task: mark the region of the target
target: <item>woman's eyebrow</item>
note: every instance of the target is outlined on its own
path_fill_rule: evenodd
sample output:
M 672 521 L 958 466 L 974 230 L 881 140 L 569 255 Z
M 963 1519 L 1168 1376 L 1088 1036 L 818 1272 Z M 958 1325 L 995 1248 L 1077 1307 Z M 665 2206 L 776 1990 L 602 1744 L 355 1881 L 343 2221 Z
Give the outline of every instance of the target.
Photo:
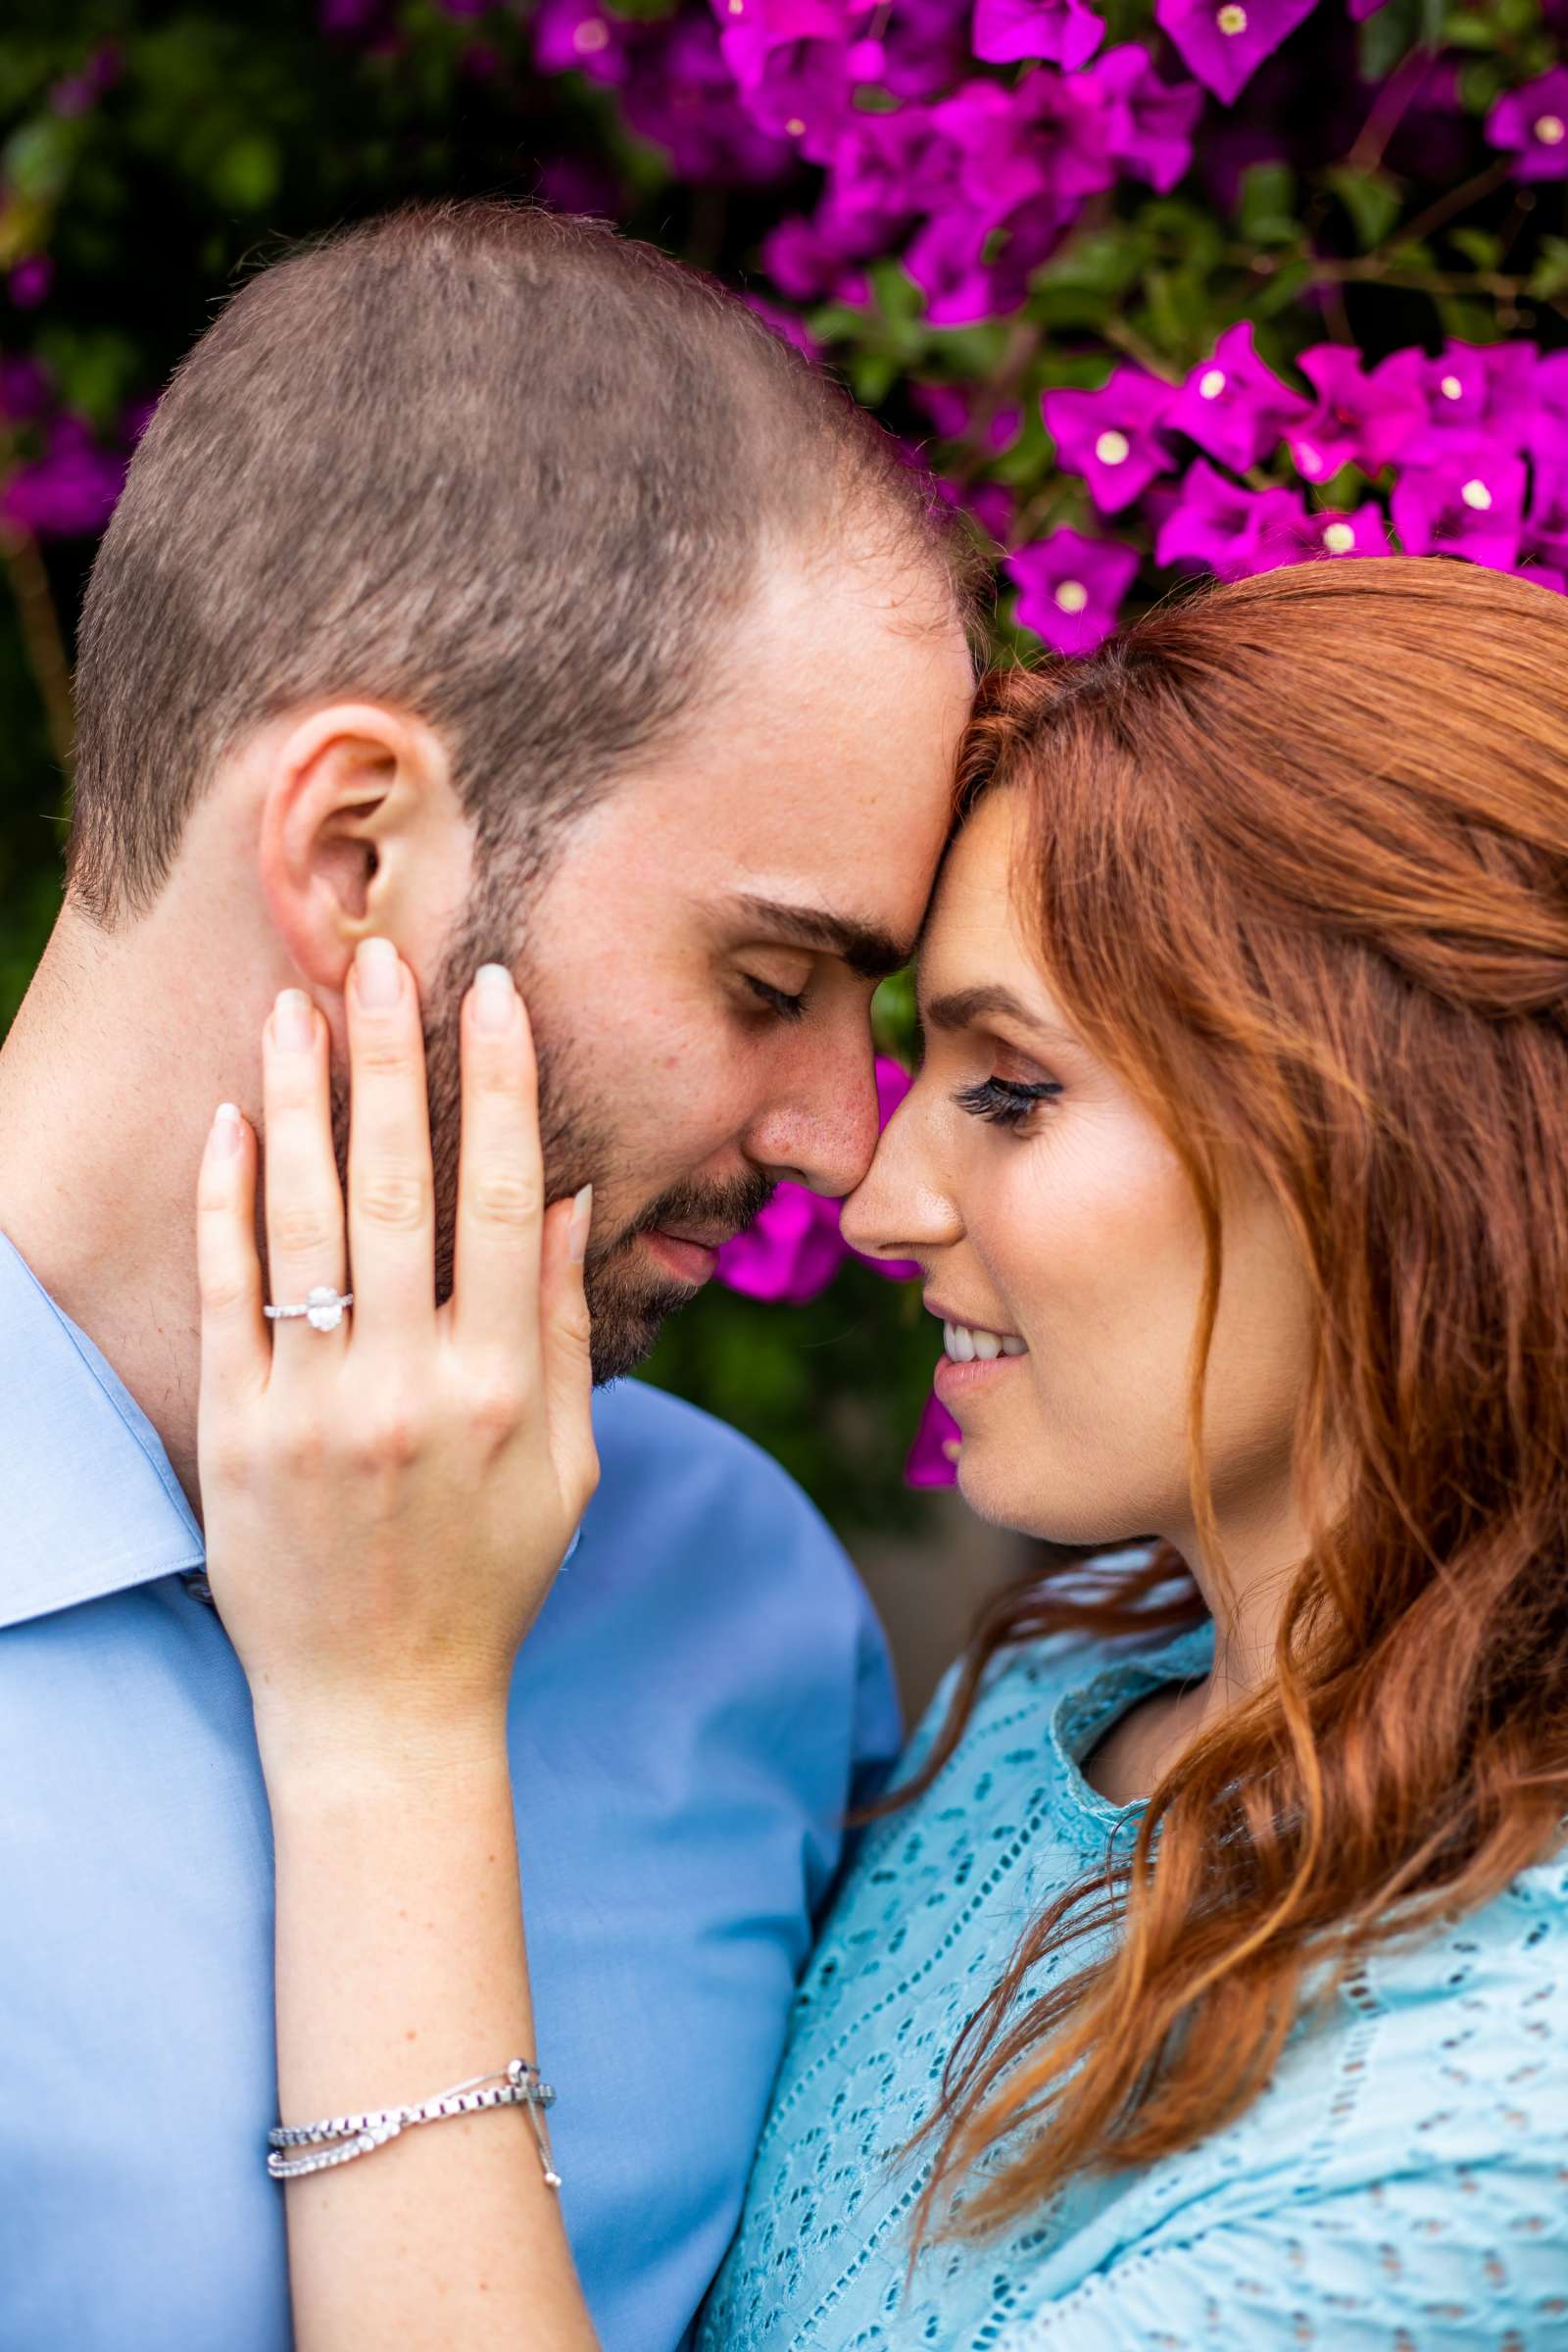
M 931 1000 L 921 1005 L 921 1020 L 929 1027 L 950 1031 L 961 1030 L 987 1017 L 1001 1015 L 1037 1029 L 1043 1026 L 1038 1017 L 1008 990 L 1001 986 L 989 985 L 957 991 Z

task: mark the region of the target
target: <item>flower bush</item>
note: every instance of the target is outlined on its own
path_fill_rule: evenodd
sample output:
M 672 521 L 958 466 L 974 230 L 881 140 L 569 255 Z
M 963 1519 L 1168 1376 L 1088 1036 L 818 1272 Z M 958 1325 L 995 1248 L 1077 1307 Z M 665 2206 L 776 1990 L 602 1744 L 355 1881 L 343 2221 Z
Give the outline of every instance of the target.
M 0 1020 L 18 996 L 53 906 L 52 842 L 38 821 L 39 778 L 67 761 L 66 647 L 78 582 L 150 396 L 234 269 L 282 235 L 414 193 L 502 187 L 614 217 L 737 283 L 770 324 L 846 380 L 927 464 L 997 558 L 999 649 L 1087 654 L 1122 619 L 1185 579 L 1398 550 L 1522 570 L 1561 593 L 1568 569 L 1568 0 L 289 0 L 250 27 L 213 7 L 136 13 L 70 0 L 40 29 L 0 31 L 0 539 L 16 620 L 0 643 Z M 671 1329 L 654 1370 L 762 1434 L 841 1515 L 889 1511 L 933 1353 L 911 1288 L 852 1258 L 830 1205 L 785 1186 L 756 1232 L 724 1253 L 722 1293 Z M 920 1484 L 951 1477 L 951 1431 L 928 1409 L 907 1471 Z M 909 1057 L 907 987 L 878 1004 L 886 1054 Z M 882 1067 L 885 1115 L 900 1084 L 890 1057 Z

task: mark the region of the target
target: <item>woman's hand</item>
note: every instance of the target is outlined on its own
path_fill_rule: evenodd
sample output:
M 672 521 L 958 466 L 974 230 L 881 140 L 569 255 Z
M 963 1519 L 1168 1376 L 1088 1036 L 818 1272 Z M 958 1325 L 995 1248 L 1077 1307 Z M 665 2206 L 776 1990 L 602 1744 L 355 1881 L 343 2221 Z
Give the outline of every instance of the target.
M 493 1743 L 503 1725 L 514 1657 L 544 1597 L 597 1481 L 583 1265 L 590 1198 L 544 1209 L 535 1066 L 526 1012 L 504 966 L 486 966 L 464 1002 L 461 1160 L 453 1297 L 435 1307 L 432 1166 L 421 1031 L 415 979 L 387 940 L 363 941 L 347 989 L 352 1122 L 346 1220 L 332 1144 L 326 1024 L 302 991 L 284 992 L 265 1028 L 265 1209 L 271 1300 L 300 1303 L 317 1285 L 353 1293 L 354 1304 L 335 1331 L 265 1319 L 256 1236 L 257 1139 L 230 1105 L 215 1121 L 201 1167 L 198 1213 L 202 1338 L 198 1452 L 210 1585 L 250 1681 L 266 1767 L 301 1753 L 318 1769 L 326 1749 L 400 1744 L 406 1754 L 466 1734 Z

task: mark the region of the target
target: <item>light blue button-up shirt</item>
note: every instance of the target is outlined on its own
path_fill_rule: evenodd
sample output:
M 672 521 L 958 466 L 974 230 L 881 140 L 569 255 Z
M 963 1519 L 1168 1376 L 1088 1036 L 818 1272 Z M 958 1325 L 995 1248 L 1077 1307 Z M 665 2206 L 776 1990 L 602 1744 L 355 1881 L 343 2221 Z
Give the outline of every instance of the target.
M 202 1537 L 154 1430 L 94 1345 L 59 1310 L 0 1235 L 0 2347 L 19 2352 L 282 2352 L 290 2340 L 281 2192 L 264 2174 L 265 2132 L 275 2117 L 270 1830 L 246 1684 L 219 1620 L 182 1580 L 203 1565 Z M 835 1869 L 852 1784 L 892 1757 L 899 1731 L 884 1644 L 854 1573 L 819 1518 L 778 1468 L 732 1432 L 650 1388 L 628 1383 L 596 1400 L 603 1479 L 576 1551 L 523 1648 L 514 1680 L 510 1736 L 541 2060 L 560 2096 L 551 2120 L 568 2230 L 605 2352 L 674 2352 L 731 2236 L 814 1914 Z M 443 2087 L 414 2079 L 362 2086 L 369 2103 Z

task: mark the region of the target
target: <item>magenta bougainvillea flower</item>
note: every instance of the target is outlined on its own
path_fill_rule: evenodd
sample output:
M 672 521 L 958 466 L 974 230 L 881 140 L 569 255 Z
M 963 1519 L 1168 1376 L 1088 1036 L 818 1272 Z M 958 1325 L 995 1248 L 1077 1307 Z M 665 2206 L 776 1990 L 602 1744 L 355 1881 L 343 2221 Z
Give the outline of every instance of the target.
M 765 130 L 796 140 L 803 155 L 826 162 L 849 116 L 855 85 L 879 79 L 882 61 L 878 45 L 857 40 L 858 21 L 832 0 L 716 0 L 722 54 L 755 121 Z
M 1156 476 L 1171 469 L 1176 461 L 1159 428 L 1173 405 L 1172 387 L 1140 368 L 1118 367 L 1098 391 L 1054 390 L 1043 395 L 1042 412 L 1062 467 L 1083 476 L 1095 505 L 1104 514 L 1115 514 L 1133 502 Z
M 926 99 L 953 90 L 970 69 L 973 55 L 969 39 L 971 17 L 970 0 L 899 0 L 887 15 L 881 30 L 884 58 L 883 84 L 890 93 L 904 99 Z
M 1525 425 L 1525 444 L 1536 461 L 1546 464 L 1568 459 L 1568 351 L 1541 358 L 1535 371 L 1533 408 Z
M 953 149 L 956 190 L 980 218 L 997 221 L 1029 204 L 1069 204 L 1109 187 L 1115 178 L 1102 111 L 1075 79 L 1043 67 L 1010 89 L 992 81 L 973 81 L 932 109 L 932 120 Z
M 1185 433 L 1208 454 L 1244 471 L 1276 447 L 1287 430 L 1307 414 L 1307 404 L 1257 358 L 1250 321 L 1243 321 L 1221 335 L 1210 358 L 1192 370 L 1173 401 L 1165 422 Z
M 1342 559 L 1348 557 L 1387 557 L 1394 553 L 1388 519 L 1382 506 L 1371 500 L 1350 511 L 1317 511 L 1308 514 L 1301 542 L 1301 555 Z
M 736 86 L 721 50 L 721 36 L 706 10 L 680 11 L 671 21 L 638 24 L 631 77 L 620 102 L 629 127 L 665 150 L 673 171 L 683 179 L 722 187 L 766 184 L 796 168 L 799 156 L 791 141 L 762 126 L 756 114 L 737 101 Z
M 1402 471 L 1390 500 L 1394 522 L 1404 552 L 1419 556 L 1438 554 L 1458 556 L 1495 568 L 1512 569 L 1517 560 L 1526 493 L 1526 469 L 1520 458 L 1494 441 L 1460 442 L 1439 462 Z
M 1568 578 L 1568 465 L 1561 460 L 1538 460 L 1534 466 L 1530 500 L 1517 557 L 1517 568 L 1561 593 Z
M 792 1305 L 807 1304 L 827 1287 L 853 1251 L 840 1231 L 840 1202 L 792 1182 L 780 1183 L 767 1206 L 750 1228 L 719 1250 L 716 1278 L 729 1289 L 760 1300 Z M 908 1074 L 888 1056 L 877 1056 L 876 1073 L 880 1125 L 886 1125 L 910 1086 Z M 891 1280 L 916 1279 L 921 1269 L 910 1261 L 861 1258 L 874 1271 Z
M 1258 67 L 1313 10 L 1317 0 L 1158 0 L 1154 15 L 1192 74 L 1226 105 L 1233 103 Z
M 956 1422 L 933 1392 L 927 1400 L 919 1427 L 906 1465 L 906 1483 L 912 1488 L 949 1488 L 956 1483 L 956 1464 L 962 1437 Z
M 828 1286 L 849 1253 L 839 1228 L 839 1202 L 791 1182 L 782 1183 L 755 1224 L 720 1250 L 716 1276 L 728 1289 L 760 1300 L 795 1305 L 807 1304 Z
M 19 262 L 10 271 L 7 280 L 7 293 L 12 304 L 19 309 L 34 309 L 46 300 L 54 284 L 55 267 L 52 257 L 45 254 L 33 254 Z
M 575 69 L 599 81 L 615 86 L 624 85 L 630 74 L 633 48 L 640 29 L 631 20 L 593 0 L 541 0 L 533 19 L 534 57 L 542 72 L 556 74 Z
M 856 257 L 885 252 L 919 214 L 938 202 L 951 189 L 954 161 L 952 150 L 927 109 L 913 105 L 893 114 L 860 114 L 853 117 L 835 145 L 827 196 L 816 218 L 819 230 L 838 241 L 843 251 Z
M 832 295 L 851 302 L 862 302 L 867 294 L 863 274 L 853 268 L 846 247 L 825 229 L 822 220 L 792 215 L 779 222 L 762 238 L 762 262 L 769 279 L 787 296 L 796 301 L 817 301 Z
M 1481 438 L 1517 448 L 1525 436 L 1536 405 L 1535 384 L 1539 359 L 1534 345 L 1517 341 L 1483 347 L 1448 340 L 1439 358 L 1421 361 L 1420 379 L 1427 407 L 1426 422 L 1400 450 L 1401 464 L 1439 463 L 1450 451 Z
M 987 455 L 1000 455 L 1014 444 L 1022 427 L 1023 414 L 1017 403 L 998 403 L 990 398 L 984 386 L 948 384 L 917 383 L 910 386 L 911 399 L 928 417 L 939 435 L 948 440 L 962 440 L 974 435 Z
M 1322 344 L 1301 352 L 1298 364 L 1319 395 L 1317 405 L 1287 428 L 1286 440 L 1294 465 L 1308 482 L 1326 481 L 1348 463 L 1374 473 L 1395 458 L 1427 419 L 1421 354 L 1413 351 L 1399 352 L 1369 372 L 1364 368 L 1358 350 L 1343 344 Z
M 1568 68 L 1557 67 L 1536 80 L 1501 96 L 1494 105 L 1486 120 L 1486 136 L 1493 146 L 1515 155 L 1514 177 L 1526 181 L 1568 177 Z
M 1174 187 L 1191 166 L 1194 134 L 1203 104 L 1202 92 L 1195 83 L 1168 84 L 1160 77 L 1148 51 L 1131 42 L 1105 53 L 1082 79 L 1106 109 L 1106 144 L 1117 167 L 1164 194 Z
M 100 444 L 83 421 L 64 413 L 48 419 L 41 455 L 11 472 L 0 487 L 0 521 L 37 536 L 83 537 L 97 533 L 106 525 L 123 484 L 126 457 Z
M 975 57 L 994 63 L 1010 63 L 1028 59 L 1050 61 L 1070 72 L 1086 64 L 1102 43 L 1104 21 L 1083 0 L 976 0 L 972 24 L 972 47 Z
M 1307 525 L 1304 505 L 1298 495 L 1282 487 L 1256 491 L 1230 480 L 1200 458 L 1190 466 L 1160 527 L 1154 552 L 1158 564 L 1189 564 L 1212 570 L 1220 579 L 1232 580 L 1298 559 Z
M 1004 568 L 1018 590 L 1016 617 L 1061 655 L 1077 657 L 1092 653 L 1114 629 L 1120 606 L 1140 565 L 1137 551 L 1116 542 L 1093 540 L 1066 526 L 1040 542 L 1007 556 Z

